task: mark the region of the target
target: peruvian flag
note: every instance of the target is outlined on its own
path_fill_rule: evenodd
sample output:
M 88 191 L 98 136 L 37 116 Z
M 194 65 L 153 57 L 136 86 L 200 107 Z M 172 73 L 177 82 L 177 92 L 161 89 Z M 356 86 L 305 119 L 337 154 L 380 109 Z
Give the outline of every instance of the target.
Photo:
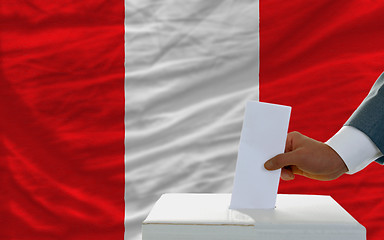
M 384 1 L 323 0 L 319 1 L 245 0 L 76 0 L 43 1 L 2 0 L 0 7 L 0 239 L 35 240 L 62 239 L 69 240 L 92 239 L 141 240 L 141 223 L 161 194 L 168 192 L 231 192 L 244 108 L 247 101 L 253 100 L 293 106 L 289 131 L 297 131 L 324 142 L 338 131 L 367 94 L 373 83 L 384 69 Z M 384 167 L 374 163 L 355 175 L 345 175 L 334 181 L 322 182 L 298 177 L 293 181 L 280 183 L 279 193 L 330 195 L 358 221 L 366 227 L 368 240 L 380 240 L 384 234 Z

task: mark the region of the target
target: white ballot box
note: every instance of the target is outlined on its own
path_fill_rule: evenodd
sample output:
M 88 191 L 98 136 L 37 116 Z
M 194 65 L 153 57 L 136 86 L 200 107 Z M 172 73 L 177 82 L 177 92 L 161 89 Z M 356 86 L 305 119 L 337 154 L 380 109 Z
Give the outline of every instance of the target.
M 311 240 L 366 240 L 366 229 L 360 224 L 334 200 L 330 196 L 310 195 L 296 195 L 278 194 L 275 209 L 260 210 L 256 209 L 233 210 L 229 208 L 231 194 L 164 194 L 156 203 L 142 225 L 143 240 L 271 240 L 296 240 L 300 239 Z

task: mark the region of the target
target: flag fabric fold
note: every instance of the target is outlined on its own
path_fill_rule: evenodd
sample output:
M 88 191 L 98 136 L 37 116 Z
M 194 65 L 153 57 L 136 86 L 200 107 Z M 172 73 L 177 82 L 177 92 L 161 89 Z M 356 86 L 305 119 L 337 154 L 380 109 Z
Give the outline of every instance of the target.
M 0 239 L 122 239 L 124 235 L 124 119 L 124 4 L 119 1 L 56 1 L 52 2 L 40 1 L 2 1 L 0 9 L 0 94 L 1 98 L 0 109 L 1 148 L 0 165 L 1 212 Z

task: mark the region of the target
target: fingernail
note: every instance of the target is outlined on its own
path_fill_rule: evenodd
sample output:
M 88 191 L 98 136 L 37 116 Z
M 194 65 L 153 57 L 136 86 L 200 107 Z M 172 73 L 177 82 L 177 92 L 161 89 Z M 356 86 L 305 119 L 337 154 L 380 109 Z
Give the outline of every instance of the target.
M 272 169 L 273 167 L 273 163 L 271 161 L 267 161 L 264 165 L 264 167 L 268 170 Z
M 292 175 L 287 173 L 287 171 L 286 173 L 285 171 L 281 173 L 281 178 L 286 181 L 293 180 L 294 179 L 294 175 L 292 173 Z

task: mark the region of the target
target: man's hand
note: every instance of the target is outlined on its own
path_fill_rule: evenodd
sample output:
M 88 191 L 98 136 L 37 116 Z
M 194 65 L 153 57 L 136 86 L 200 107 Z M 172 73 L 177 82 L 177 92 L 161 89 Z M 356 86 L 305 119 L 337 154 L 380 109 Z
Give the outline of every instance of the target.
M 294 174 L 301 175 L 313 179 L 325 181 L 336 179 L 349 170 L 341 158 L 332 148 L 325 144 L 305 136 L 297 132 L 292 132 L 288 134 L 286 142 L 285 153 L 277 155 L 266 162 L 263 166 L 268 170 L 274 170 L 282 168 L 281 177 L 284 180 L 291 180 L 295 178 Z

